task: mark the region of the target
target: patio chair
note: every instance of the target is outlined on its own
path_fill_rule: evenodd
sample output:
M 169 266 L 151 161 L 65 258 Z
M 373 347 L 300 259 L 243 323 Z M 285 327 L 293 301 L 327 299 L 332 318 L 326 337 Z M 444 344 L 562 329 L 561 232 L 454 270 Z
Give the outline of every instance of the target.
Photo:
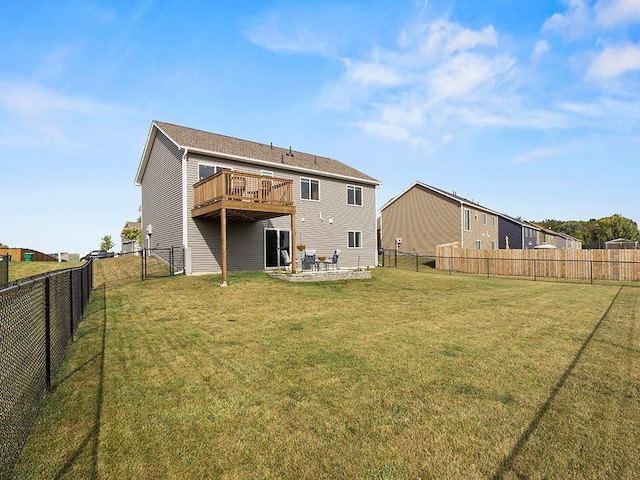
M 336 249 L 334 252 L 332 257 L 325 260 L 325 271 L 330 264 L 334 270 L 335 269 L 336 269 L 338 262 L 339 256 L 341 253 L 341 249 Z
M 303 270 L 312 270 L 316 269 L 317 265 L 316 250 L 305 250 L 303 261 Z
M 287 250 L 282 249 L 281 251 L 280 249 L 281 262 L 281 266 L 288 267 L 292 264 L 292 261 Z

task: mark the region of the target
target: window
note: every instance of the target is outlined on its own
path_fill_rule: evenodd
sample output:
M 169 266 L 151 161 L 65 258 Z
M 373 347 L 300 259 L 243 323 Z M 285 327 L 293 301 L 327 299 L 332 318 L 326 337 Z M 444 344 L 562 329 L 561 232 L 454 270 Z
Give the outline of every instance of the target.
M 491 226 L 494 227 L 496 226 L 496 218 L 495 216 L 491 216 Z
M 348 247 L 351 248 L 362 248 L 362 232 L 360 231 L 349 231 L 348 234 Z
M 301 178 L 301 198 L 309 200 L 319 200 L 319 180 L 317 180 L 306 178 Z
M 470 226 L 471 214 L 469 209 L 464 209 L 464 230 L 466 231 L 470 231 Z
M 481 243 L 483 243 L 479 240 L 476 240 L 475 245 L 476 243 L 476 249 L 479 250 L 481 249 Z
M 231 170 L 223 167 L 205 164 L 198 164 L 199 172 L 199 181 L 204 179 L 217 173 L 224 170 Z
M 362 194 L 363 192 L 362 187 L 357 186 L 347 185 L 347 205 L 357 205 L 361 206 L 363 204 L 362 199 Z
M 274 175 L 272 171 L 262 170 L 261 173 L 262 176 L 268 176 L 273 177 Z
M 496 245 L 495 241 L 492 241 L 491 244 L 491 249 L 494 250 L 496 249 Z
M 487 225 L 487 217 L 486 213 L 482 213 L 482 223 L 483 225 Z

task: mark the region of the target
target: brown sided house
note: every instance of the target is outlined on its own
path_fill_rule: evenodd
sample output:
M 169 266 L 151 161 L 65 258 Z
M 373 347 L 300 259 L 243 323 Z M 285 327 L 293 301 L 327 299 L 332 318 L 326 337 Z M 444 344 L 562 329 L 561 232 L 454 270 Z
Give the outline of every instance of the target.
M 381 209 L 381 246 L 386 249 L 395 249 L 396 239 L 400 239 L 398 250 L 405 252 L 415 252 L 425 254 L 435 254 L 437 245 L 458 242 L 462 248 L 485 249 L 498 249 L 498 218 L 499 214 L 467 199 L 420 182 L 416 182 L 402 193 L 385 204 Z
M 184 267 L 187 274 L 222 272 L 224 282 L 227 270 L 250 271 L 286 268 L 293 259 L 292 267 L 296 269 L 296 245 L 304 244 L 318 255 L 332 256 L 335 250 L 340 250 L 339 267 L 372 266 L 376 265 L 376 188 L 381 184 L 377 180 L 337 160 L 217 134 L 153 120 L 136 177 L 136 184 L 141 186 L 141 206 L 143 243 L 145 248 L 183 246 L 185 252 Z

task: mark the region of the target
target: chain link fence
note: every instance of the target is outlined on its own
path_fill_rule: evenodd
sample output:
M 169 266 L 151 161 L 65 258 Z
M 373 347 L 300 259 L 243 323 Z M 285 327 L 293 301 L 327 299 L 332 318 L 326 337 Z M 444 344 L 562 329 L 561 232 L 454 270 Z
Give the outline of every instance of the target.
M 9 478 L 12 470 L 36 418 L 42 401 L 50 388 L 52 379 L 62 362 L 69 344 L 81 321 L 91 295 L 93 278 L 93 262 L 89 261 L 81 267 L 57 271 L 13 282 L 0 289 L 0 394 L 0 479 Z
M 435 254 L 420 254 L 415 252 L 411 253 L 388 249 L 380 249 L 379 254 L 378 263 L 379 267 L 389 267 L 407 270 L 412 270 L 417 272 L 431 270 L 435 268 L 436 262 L 436 258 Z
M 142 252 L 142 279 L 146 279 L 156 277 L 160 277 L 171 276 L 184 273 L 184 248 L 172 246 L 165 248 L 160 248 L 144 249 Z

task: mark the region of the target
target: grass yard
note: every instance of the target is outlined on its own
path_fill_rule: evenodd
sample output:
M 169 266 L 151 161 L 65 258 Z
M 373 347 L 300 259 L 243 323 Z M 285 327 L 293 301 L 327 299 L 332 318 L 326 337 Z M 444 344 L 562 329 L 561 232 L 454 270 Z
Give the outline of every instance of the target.
M 13 262 L 9 262 L 9 282 L 53 271 L 81 266 L 84 262 L 46 262 L 42 261 L 22 262 Z
M 640 353 L 638 288 L 541 282 L 377 269 L 371 280 L 301 284 L 284 282 L 259 274 L 230 274 L 229 288 L 218 288 L 218 276 L 162 278 L 96 290 L 89 312 L 77 334 L 14 472 L 16 478 L 165 478 L 400 479 L 431 478 L 637 478 L 640 471 Z

